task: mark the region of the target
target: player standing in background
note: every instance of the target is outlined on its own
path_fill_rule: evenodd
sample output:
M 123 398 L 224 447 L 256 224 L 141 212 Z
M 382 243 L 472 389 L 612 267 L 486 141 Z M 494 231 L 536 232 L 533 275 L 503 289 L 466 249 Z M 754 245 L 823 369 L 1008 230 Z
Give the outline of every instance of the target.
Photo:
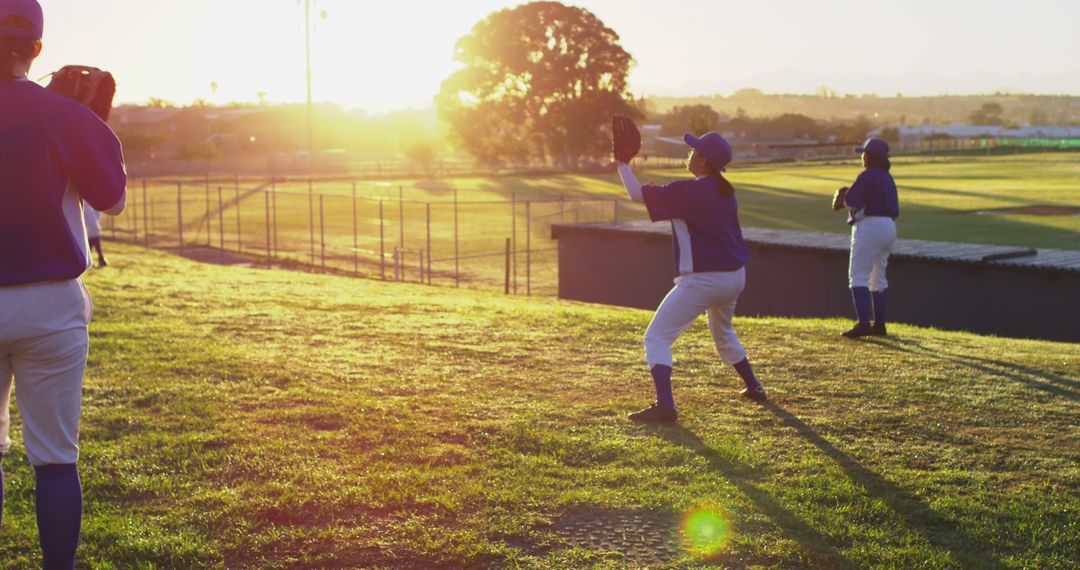
M 91 265 L 81 208 L 81 200 L 108 214 L 118 214 L 124 209 L 126 177 L 119 141 L 109 128 L 86 106 L 51 92 L 28 80 L 26 75 L 42 48 L 43 14 L 37 0 L 0 0 L 0 244 L 0 382 L 0 457 L 11 450 L 9 401 L 13 385 L 21 417 L 26 456 L 36 472 L 35 503 L 44 569 L 73 569 L 81 528 L 82 490 L 77 465 L 82 382 L 88 351 L 88 327 L 93 306 L 81 276 Z
M 640 185 L 628 163 L 638 149 L 628 152 L 620 142 L 623 132 L 637 129 L 628 118 L 618 117 L 613 124 L 615 157 L 622 182 L 632 200 L 644 203 L 652 221 L 670 220 L 672 227 L 676 278 L 675 285 L 660 304 L 645 334 L 646 360 L 653 378 L 657 400 L 653 405 L 629 416 L 631 420 L 652 423 L 671 423 L 677 420 L 671 385 L 673 358 L 671 347 L 677 338 L 703 313 L 707 314 L 709 328 L 718 352 L 725 362 L 733 366 L 746 384 L 741 396 L 760 401 L 767 399 L 765 389 L 754 375 L 745 350 L 734 331 L 732 320 L 738 298 L 745 285 L 745 265 L 749 257 L 738 219 L 734 187 L 721 175 L 733 158 L 731 147 L 723 137 L 711 131 L 699 138 L 687 133 L 683 139 L 693 149 L 686 167 L 696 179 L 675 181 L 664 186 Z
M 96 266 L 103 267 L 109 266 L 103 253 L 101 235 L 101 213 L 84 201 L 83 206 L 84 217 L 89 246 L 97 253 L 98 262 Z
M 883 139 L 870 139 L 854 151 L 861 154 L 864 169 L 850 188 L 840 188 L 834 197 L 833 210 L 848 209 L 848 224 L 852 226 L 849 266 L 849 282 L 858 323 L 842 335 L 849 338 L 868 336 L 886 336 L 887 302 L 887 288 L 886 271 L 888 259 L 897 236 L 895 220 L 899 215 L 897 187 L 890 173 L 889 146 Z M 870 324 L 871 315 L 875 323 Z

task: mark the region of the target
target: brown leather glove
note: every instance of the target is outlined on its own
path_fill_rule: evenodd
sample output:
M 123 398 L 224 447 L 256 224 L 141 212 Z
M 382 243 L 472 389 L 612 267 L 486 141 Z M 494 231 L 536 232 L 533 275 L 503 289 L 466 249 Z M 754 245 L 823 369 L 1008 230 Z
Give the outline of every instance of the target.
M 841 210 L 845 207 L 845 200 L 846 194 L 849 188 L 845 186 L 837 190 L 835 194 L 834 193 L 832 208 L 835 212 Z
M 641 148 L 641 138 L 640 133 L 636 125 L 632 119 L 626 116 L 617 115 L 612 118 L 612 148 L 614 159 L 618 162 L 628 163 L 637 155 Z
M 107 121 L 111 113 L 116 84 L 112 74 L 95 67 L 76 65 L 67 65 L 54 73 L 48 86 L 49 90 L 86 105 L 103 121 Z

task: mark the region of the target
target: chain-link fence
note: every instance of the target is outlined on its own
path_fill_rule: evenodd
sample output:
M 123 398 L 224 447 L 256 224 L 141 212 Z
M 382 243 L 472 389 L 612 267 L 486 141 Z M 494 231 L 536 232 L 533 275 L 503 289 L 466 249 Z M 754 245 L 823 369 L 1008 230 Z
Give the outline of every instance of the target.
M 105 237 L 170 250 L 202 259 L 293 267 L 382 279 L 454 286 L 501 289 L 513 294 L 556 295 L 558 288 L 556 242 L 550 237 L 552 224 L 614 221 L 619 214 L 616 200 L 456 190 L 450 188 L 406 193 L 403 187 L 359 185 L 351 182 L 317 181 L 298 182 L 221 180 L 199 181 L 134 180 L 129 187 L 127 210 L 119 217 L 105 217 Z

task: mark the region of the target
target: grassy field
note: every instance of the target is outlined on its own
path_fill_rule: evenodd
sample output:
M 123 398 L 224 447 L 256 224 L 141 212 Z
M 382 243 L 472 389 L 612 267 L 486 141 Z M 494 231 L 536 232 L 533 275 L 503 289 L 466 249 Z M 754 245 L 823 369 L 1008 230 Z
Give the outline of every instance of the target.
M 96 304 L 84 401 L 82 470 L 87 502 L 80 568 L 701 568 L 705 567 L 824 568 L 1075 568 L 1080 562 L 1080 432 L 1080 352 L 1074 344 L 999 339 L 897 325 L 890 339 L 854 342 L 839 338 L 840 321 L 741 319 L 735 323 L 773 400 L 765 406 L 735 400 L 739 381 L 716 357 L 701 322 L 676 345 L 676 398 L 682 409 L 678 428 L 632 426 L 623 416 L 650 400 L 651 386 L 641 360 L 641 337 L 649 312 L 306 274 L 207 265 L 120 244 L 111 253 L 113 266 L 87 276 Z M 0 568 L 26 568 L 37 562 L 30 469 L 19 444 L 5 463 L 8 498 L 0 541 Z

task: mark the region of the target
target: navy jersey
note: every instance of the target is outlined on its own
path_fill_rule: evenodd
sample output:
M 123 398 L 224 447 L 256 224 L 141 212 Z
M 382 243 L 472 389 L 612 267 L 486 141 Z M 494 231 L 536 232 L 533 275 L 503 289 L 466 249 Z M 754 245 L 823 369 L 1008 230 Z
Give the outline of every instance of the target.
M 704 176 L 693 180 L 675 181 L 664 186 L 646 185 L 642 186 L 642 195 L 650 217 L 654 221 L 670 220 L 672 224 L 674 257 L 676 272 L 680 274 L 700 272 L 734 271 L 744 267 L 750 257 L 744 242 L 738 218 L 738 206 L 734 195 L 724 197 L 720 192 L 717 176 Z
M 898 195 L 896 185 L 890 173 L 886 169 L 875 167 L 867 167 L 858 177 L 845 196 L 844 200 L 847 206 L 856 210 L 862 210 L 860 217 L 876 216 L 889 217 L 895 220 L 899 215 Z M 857 220 L 855 213 L 849 210 L 848 225 L 854 224 Z
M 119 141 L 107 125 L 85 106 L 55 94 L 28 80 L 0 81 L 0 286 L 73 279 L 81 275 L 90 265 L 80 203 L 80 198 L 99 210 L 109 210 L 124 198 L 126 175 Z

